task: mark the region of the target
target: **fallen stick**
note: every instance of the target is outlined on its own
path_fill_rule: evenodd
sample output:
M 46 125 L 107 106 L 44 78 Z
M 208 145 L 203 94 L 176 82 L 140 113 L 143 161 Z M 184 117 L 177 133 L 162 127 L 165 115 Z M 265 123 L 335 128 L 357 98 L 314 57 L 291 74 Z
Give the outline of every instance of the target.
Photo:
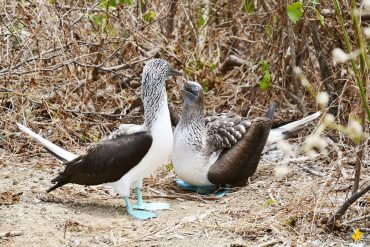
M 275 240 L 277 239 L 273 240 L 263 243 L 257 246 L 260 247 L 265 247 L 274 245 L 278 243 L 280 243 L 283 241 L 279 240 Z
M 6 238 L 10 237 L 19 236 L 23 234 L 23 232 L 19 231 L 11 231 L 4 233 L 0 233 L 0 239 Z
M 359 198 L 370 190 L 370 185 L 369 185 L 362 190 L 353 194 L 352 195 L 350 198 L 345 201 L 335 213 L 328 221 L 326 224 L 326 227 L 330 230 L 334 230 L 335 228 L 335 222 L 340 219 L 352 204 Z

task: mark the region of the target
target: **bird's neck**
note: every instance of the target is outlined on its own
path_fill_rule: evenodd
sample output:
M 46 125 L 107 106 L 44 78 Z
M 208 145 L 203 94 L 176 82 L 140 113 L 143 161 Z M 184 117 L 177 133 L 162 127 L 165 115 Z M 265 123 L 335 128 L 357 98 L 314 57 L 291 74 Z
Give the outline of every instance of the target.
M 181 117 L 177 127 L 177 133 L 181 139 L 185 138 L 187 142 L 191 143 L 195 147 L 200 148 L 203 144 L 203 136 L 205 132 L 206 127 L 205 126 L 203 109 L 203 105 L 199 104 L 190 105 L 184 104 L 184 105 Z
M 168 122 L 170 122 L 166 90 L 164 84 L 160 83 L 155 83 L 147 84 L 143 83 L 142 94 L 143 103 L 144 107 L 144 125 L 150 132 L 153 129 L 155 122 L 159 120 L 159 116 L 168 116 Z M 163 114 L 163 111 L 168 112 L 168 114 Z

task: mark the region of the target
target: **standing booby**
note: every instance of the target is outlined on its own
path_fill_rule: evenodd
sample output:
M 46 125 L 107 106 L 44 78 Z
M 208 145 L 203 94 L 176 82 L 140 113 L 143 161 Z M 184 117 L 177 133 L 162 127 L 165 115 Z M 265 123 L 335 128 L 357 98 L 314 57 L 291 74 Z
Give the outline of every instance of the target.
M 68 183 L 72 183 L 84 185 L 96 185 L 106 183 L 110 183 L 115 190 L 123 197 L 126 205 L 128 214 L 139 219 L 148 219 L 156 216 L 152 211 L 169 208 L 168 203 L 144 203 L 142 199 L 141 190 L 143 178 L 149 175 L 169 158 L 173 145 L 173 137 L 168 106 L 165 82 L 170 75 L 180 75 L 182 74 L 172 69 L 166 61 L 159 59 L 154 59 L 147 62 L 143 69 L 141 95 L 144 106 L 144 125 L 123 125 L 115 132 L 88 151 L 85 155 L 77 156 L 66 151 L 50 142 L 33 132 L 25 126 L 18 124 L 19 128 L 33 137 L 46 147 L 54 155 L 67 161 L 64 171 L 58 176 L 51 181 L 57 183 L 47 191 L 49 192 Z M 132 206 L 129 199 L 131 184 L 135 187 L 137 198 L 137 204 Z M 149 210 L 147 211 L 140 211 L 134 209 Z
M 306 118 L 275 129 L 271 129 L 272 120 L 275 109 L 275 104 L 271 105 L 265 117 L 261 117 L 251 120 L 244 119 L 233 113 L 221 114 L 212 117 L 204 118 L 203 105 L 203 88 L 196 82 L 188 81 L 184 83 L 183 94 L 184 101 L 182 114 L 174 133 L 174 147 L 171 155 L 174 171 L 181 180 L 177 180 L 177 184 L 181 187 L 201 193 L 209 193 L 215 190 L 218 186 L 233 185 L 244 185 L 249 177 L 256 171 L 260 158 L 266 144 L 270 145 L 274 142 L 283 139 L 286 134 L 290 131 L 294 131 L 304 124 L 320 116 L 320 113 L 316 113 Z M 220 193 L 220 197 L 225 193 Z

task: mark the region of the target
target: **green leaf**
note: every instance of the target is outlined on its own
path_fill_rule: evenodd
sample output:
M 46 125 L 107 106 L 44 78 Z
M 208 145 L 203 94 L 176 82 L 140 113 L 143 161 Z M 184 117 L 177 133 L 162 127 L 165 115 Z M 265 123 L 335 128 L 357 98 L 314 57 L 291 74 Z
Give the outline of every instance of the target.
M 212 72 L 216 70 L 218 66 L 217 63 L 212 63 L 210 66 L 210 68 Z
M 156 15 L 156 13 L 152 10 L 147 11 L 143 16 L 143 19 L 147 22 L 151 22 L 155 19 Z
M 311 2 L 310 0 L 311 4 L 315 6 L 316 5 L 319 3 L 319 0 L 311 0 Z
M 54 5 L 55 4 L 57 3 L 57 0 L 49 0 L 49 3 Z
M 273 206 L 277 204 L 276 200 L 270 198 L 265 201 L 265 206 L 268 207 Z
M 91 21 L 94 23 L 96 29 L 100 30 L 101 31 L 105 29 L 107 22 L 108 17 L 105 13 L 103 14 L 94 14 L 90 16 Z
M 197 25 L 199 28 L 204 26 L 205 24 L 205 19 L 203 15 L 200 15 L 197 22 Z
M 169 162 L 166 167 L 167 171 L 169 171 L 173 170 L 173 166 L 172 162 Z
M 244 3 L 244 10 L 246 14 L 255 12 L 254 0 L 245 0 Z
M 105 9 L 111 7 L 116 8 L 117 6 L 116 0 L 101 0 L 101 1 L 99 5 L 100 8 Z
M 268 24 L 265 28 L 265 32 L 268 37 L 268 38 L 272 39 L 273 34 L 273 30 L 271 26 L 269 25 Z
M 263 74 L 262 78 L 259 82 L 259 85 L 260 89 L 265 91 L 266 90 L 270 89 L 272 85 L 271 84 L 271 75 L 268 69 L 269 69 L 270 65 L 268 61 L 261 61 L 259 64 Z
M 321 15 L 321 13 L 316 9 L 315 8 L 316 15 L 316 19 L 319 21 L 322 26 L 325 26 L 324 17 L 325 16 Z
M 132 0 L 119 0 L 121 4 L 126 4 L 130 6 L 132 5 Z
M 301 18 L 302 17 L 304 12 L 303 5 L 301 2 L 296 2 L 289 5 L 288 5 L 287 9 L 287 13 L 289 18 L 293 23 L 297 23 Z

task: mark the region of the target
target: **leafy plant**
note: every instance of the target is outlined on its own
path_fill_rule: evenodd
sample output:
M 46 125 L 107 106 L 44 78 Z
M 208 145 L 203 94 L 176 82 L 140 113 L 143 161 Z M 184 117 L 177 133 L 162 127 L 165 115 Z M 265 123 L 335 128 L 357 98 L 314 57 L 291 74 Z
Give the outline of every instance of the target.
M 276 200 L 275 200 L 271 198 L 270 198 L 265 201 L 265 205 L 266 207 L 270 207 L 276 205 L 277 205 L 277 204 Z
M 201 14 L 198 19 L 197 24 L 198 28 L 203 27 L 205 24 L 205 19 L 203 14 Z
M 290 4 L 287 8 L 287 14 L 290 20 L 294 23 L 296 23 L 302 18 L 304 11 L 302 2 L 297 2 Z
M 152 10 L 148 10 L 145 14 L 144 12 L 143 18 L 147 23 L 148 21 L 148 23 L 153 21 L 155 19 L 156 15 L 156 13 Z
M 271 75 L 269 71 L 270 64 L 269 63 L 269 62 L 264 60 L 259 63 L 260 67 L 261 71 L 262 69 L 262 74 L 263 74 L 262 78 L 259 82 L 259 87 L 263 90 L 267 90 L 271 88 Z
M 173 163 L 171 162 L 169 162 L 166 166 L 167 171 L 169 171 L 173 170 Z
M 117 3 L 116 0 L 102 0 L 99 5 L 100 8 L 104 9 L 111 8 L 109 7 L 115 8 L 117 7 Z
M 245 0 L 244 3 L 244 10 L 246 14 L 255 12 L 254 0 Z
M 132 5 L 132 0 L 119 0 L 121 4 L 126 4 L 130 6 Z

